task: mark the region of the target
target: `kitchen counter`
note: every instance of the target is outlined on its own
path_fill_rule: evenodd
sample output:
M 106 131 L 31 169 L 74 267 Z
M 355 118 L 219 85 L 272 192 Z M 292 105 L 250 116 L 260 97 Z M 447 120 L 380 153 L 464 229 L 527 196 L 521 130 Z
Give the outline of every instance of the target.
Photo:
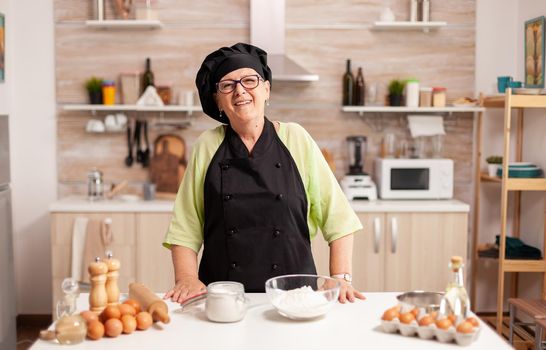
M 83 197 L 67 197 L 51 203 L 49 208 L 50 212 L 159 212 L 170 213 L 173 208 L 173 201 L 169 200 L 160 200 L 146 201 L 142 200 L 132 201 L 125 201 L 118 199 L 108 200 L 90 201 Z M 453 199 L 449 200 L 388 200 L 366 201 L 351 201 L 350 203 L 353 209 L 357 212 L 469 212 L 469 205 L 458 200 Z
M 153 349 L 176 348 L 199 349 L 266 349 L 277 350 L 282 348 L 295 349 L 351 349 L 372 348 L 413 350 L 442 349 L 511 349 L 508 343 L 480 320 L 482 329 L 477 340 L 468 347 L 460 347 L 453 343 L 444 344 L 434 340 L 425 340 L 415 337 L 405 337 L 399 334 L 386 334 L 380 328 L 380 317 L 384 310 L 396 304 L 396 293 L 366 293 L 367 301 L 358 300 L 353 304 L 336 304 L 325 317 L 310 321 L 293 321 L 280 316 L 269 302 L 265 294 L 248 294 L 249 306 L 245 319 L 237 323 L 214 323 L 207 320 L 202 306 L 195 306 L 183 311 L 178 304 L 168 302 L 171 320 L 168 325 L 158 324 L 145 331 L 138 331 L 129 335 L 122 335 L 116 338 L 104 338 L 97 341 L 86 340 L 82 343 L 70 347 L 70 349 Z M 49 349 L 59 349 L 58 343 L 39 340 L 30 348 L 34 350 Z M 79 309 L 88 309 L 87 294 L 81 294 L 78 300 Z

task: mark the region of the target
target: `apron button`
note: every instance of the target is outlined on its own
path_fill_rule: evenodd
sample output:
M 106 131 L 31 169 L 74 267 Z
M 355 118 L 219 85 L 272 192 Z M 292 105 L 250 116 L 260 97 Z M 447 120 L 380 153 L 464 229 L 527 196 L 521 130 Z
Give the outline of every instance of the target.
M 230 236 L 230 237 L 234 235 L 237 231 L 237 230 L 233 228 L 234 229 L 229 229 L 228 232 L 228 236 Z
M 277 168 L 281 168 L 281 163 L 279 162 L 280 163 L 276 163 L 275 166 Z
M 229 165 L 225 164 L 224 163 L 221 167 L 222 171 L 223 169 L 224 171 L 229 169 Z
M 280 234 L 281 233 L 280 230 L 276 229 L 275 231 L 274 229 L 274 237 L 278 237 Z
M 272 268 L 273 270 L 277 270 L 278 268 L 278 264 L 272 264 Z
M 283 194 L 278 194 L 276 197 L 277 200 L 282 200 L 283 198 Z
M 236 262 L 232 262 L 230 266 L 231 268 L 232 269 L 238 268 L 236 267 L 238 266 Z
M 228 194 L 229 195 L 224 195 L 224 201 L 229 201 L 232 197 L 232 196 Z

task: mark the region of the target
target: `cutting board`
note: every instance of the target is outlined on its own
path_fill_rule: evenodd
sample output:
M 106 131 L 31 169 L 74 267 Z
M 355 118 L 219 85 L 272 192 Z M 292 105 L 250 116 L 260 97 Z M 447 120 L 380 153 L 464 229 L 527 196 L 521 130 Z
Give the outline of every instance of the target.
M 178 135 L 170 134 L 166 134 L 157 136 L 154 142 L 154 153 L 151 160 L 150 169 L 150 178 L 151 182 L 155 183 L 157 192 L 173 193 L 177 192 L 185 171 L 187 165 L 185 154 L 186 147 L 184 139 Z

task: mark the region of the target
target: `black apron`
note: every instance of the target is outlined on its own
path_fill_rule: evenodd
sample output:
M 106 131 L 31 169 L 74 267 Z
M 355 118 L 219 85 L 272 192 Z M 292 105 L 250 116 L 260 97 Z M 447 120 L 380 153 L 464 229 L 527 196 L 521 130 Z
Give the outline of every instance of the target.
M 264 292 L 266 279 L 280 275 L 300 273 L 317 274 L 312 256 L 307 219 L 307 202 L 305 189 L 296 165 L 288 150 L 279 138 L 272 122 L 266 119 L 264 128 L 250 155 L 246 147 L 236 132 L 228 124 L 225 137 L 212 159 L 206 174 L 204 188 L 204 248 L 199 270 L 199 279 L 206 284 L 216 281 L 235 281 L 243 283 L 247 292 Z

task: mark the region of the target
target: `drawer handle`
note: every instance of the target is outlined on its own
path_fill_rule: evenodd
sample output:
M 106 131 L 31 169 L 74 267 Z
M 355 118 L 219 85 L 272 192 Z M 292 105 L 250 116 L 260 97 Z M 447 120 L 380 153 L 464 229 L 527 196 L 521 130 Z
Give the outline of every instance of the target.
M 397 219 L 396 217 L 392 217 L 391 220 L 391 251 L 393 254 L 396 253 L 397 248 L 398 228 L 398 224 Z
M 381 234 L 381 226 L 380 219 L 381 218 L 377 217 L 375 218 L 374 219 L 374 253 L 379 253 L 379 249 Z

